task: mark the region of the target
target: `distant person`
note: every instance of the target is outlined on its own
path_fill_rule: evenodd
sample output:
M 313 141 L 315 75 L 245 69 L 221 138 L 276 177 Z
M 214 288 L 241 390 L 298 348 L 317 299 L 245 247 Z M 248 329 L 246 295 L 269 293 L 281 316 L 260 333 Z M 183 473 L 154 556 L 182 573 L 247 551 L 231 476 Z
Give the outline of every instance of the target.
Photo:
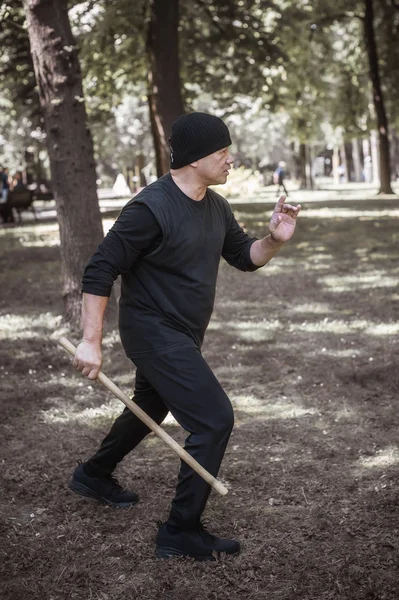
M 285 177 L 286 179 L 286 171 L 285 173 L 286 164 L 284 161 L 280 161 L 278 165 L 278 167 L 274 173 L 273 178 L 274 183 L 278 185 L 277 189 L 276 196 L 279 196 L 280 192 L 280 188 L 282 187 L 285 194 L 288 198 L 288 192 L 286 188 L 284 182 Z
M 346 172 L 345 167 L 343 164 L 340 164 L 337 169 L 338 174 L 340 183 L 342 183 L 346 181 L 345 176 Z
M 24 185 L 23 180 L 22 173 L 19 171 L 17 171 L 14 176 L 12 184 L 12 190 L 18 191 L 25 190 L 26 186 Z
M 6 166 L 2 171 L 1 176 L 2 192 L 1 199 L 1 203 L 4 204 L 7 202 L 10 188 L 9 175 L 9 170 Z
M 14 222 L 14 218 L 13 216 L 12 209 L 7 202 L 8 200 L 10 188 L 9 174 L 9 170 L 6 166 L 1 173 L 1 189 L 0 210 L 0 214 L 2 218 L 4 223 Z

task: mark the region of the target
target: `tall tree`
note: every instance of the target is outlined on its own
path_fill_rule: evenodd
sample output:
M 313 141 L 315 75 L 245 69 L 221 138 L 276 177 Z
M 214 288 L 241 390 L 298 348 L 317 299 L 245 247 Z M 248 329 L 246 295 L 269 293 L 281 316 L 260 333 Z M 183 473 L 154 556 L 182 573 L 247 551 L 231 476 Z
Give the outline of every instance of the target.
M 96 175 L 91 135 L 87 126 L 80 68 L 75 41 L 71 30 L 67 8 L 67 0 L 23 0 L 27 21 L 31 51 L 42 111 L 44 117 L 54 196 L 60 230 L 64 310 L 64 320 L 75 325 L 79 322 L 81 305 L 81 278 L 85 264 L 103 235 L 101 216 L 99 209 L 96 187 Z
M 184 111 L 183 101 L 181 92 L 178 30 L 179 24 L 179 0 L 151 0 L 151 13 L 147 38 L 148 67 L 148 100 L 157 164 L 157 173 L 159 177 L 169 170 L 169 159 L 170 153 L 168 140 L 170 136 L 172 124 Z
M 316 0 L 313 4 L 313 17 L 316 23 L 322 26 L 319 30 L 323 31 L 323 27 L 330 27 L 339 22 L 343 28 L 351 28 L 354 20 L 362 24 L 359 35 L 359 41 L 366 50 L 368 65 L 369 79 L 375 111 L 375 115 L 369 115 L 369 121 L 376 121 L 379 134 L 380 158 L 379 170 L 380 174 L 380 193 L 387 193 L 392 194 L 391 181 L 391 168 L 390 157 L 388 116 L 384 100 L 384 91 L 386 87 L 381 75 L 382 69 L 378 54 L 377 44 L 382 47 L 386 46 L 386 29 L 377 41 L 377 25 L 375 15 L 376 8 L 378 12 L 378 20 L 384 23 L 390 20 L 390 13 L 385 10 L 388 0 L 382 0 L 376 4 L 373 0 L 335 0 L 331 3 L 324 0 Z M 346 71 L 346 61 L 344 57 L 343 71 Z M 385 69 L 385 76 L 389 81 L 389 75 Z M 398 78 L 393 76 L 393 81 Z M 366 94 L 371 93 L 367 89 Z M 392 4 L 391 13 L 394 9 Z
M 390 144 L 389 139 L 388 118 L 385 106 L 380 74 L 380 69 L 378 57 L 374 25 L 374 9 L 373 0 L 364 0 L 364 5 L 365 9 L 364 16 L 364 35 L 369 64 L 369 70 L 372 87 L 372 92 L 379 134 L 380 164 L 380 193 L 393 194 L 391 186 Z

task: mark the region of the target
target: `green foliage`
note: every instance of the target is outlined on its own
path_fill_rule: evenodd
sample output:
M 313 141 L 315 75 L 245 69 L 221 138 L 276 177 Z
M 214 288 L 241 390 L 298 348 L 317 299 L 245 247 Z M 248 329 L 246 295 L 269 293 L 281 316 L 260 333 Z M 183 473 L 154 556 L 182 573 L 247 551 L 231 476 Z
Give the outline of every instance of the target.
M 384 86 L 386 104 L 392 126 L 399 128 L 399 109 L 397 100 L 399 88 L 399 71 L 398 67 L 399 61 L 399 3 L 395 0 L 381 0 L 376 3 L 375 9 L 377 14 L 376 25 L 376 34 L 378 41 L 378 46 L 382 79 Z
M 186 101 L 189 106 L 197 94 L 203 92 L 211 95 L 225 111 L 231 112 L 232 99 L 237 96 L 261 97 L 265 105 L 276 107 L 284 57 L 277 33 L 278 12 L 274 3 L 245 0 L 234 2 L 227 0 L 181 0 L 181 41 L 182 71 L 185 90 Z
M 347 138 L 364 136 L 374 125 L 367 57 L 365 50 L 363 28 L 364 0 L 353 0 L 180 0 L 180 26 L 179 31 L 181 71 L 184 98 L 187 109 L 213 110 L 226 118 L 235 131 L 238 147 L 253 157 L 266 157 L 271 139 L 282 147 L 289 140 L 323 142 L 328 131 L 329 140 L 340 131 Z M 98 160 L 105 172 L 111 173 L 115 164 L 129 164 L 140 151 L 151 157 L 152 147 L 146 95 L 148 68 L 146 40 L 151 5 L 150 0 L 70 0 L 70 18 L 79 47 L 87 108 Z M 0 80 L 3 92 L 0 102 L 2 131 L 13 156 L 21 155 L 24 148 L 34 146 L 39 150 L 43 141 L 42 124 L 21 0 L 3 2 L 0 12 Z M 383 86 L 390 121 L 399 127 L 399 111 L 396 100 L 399 87 L 399 9 L 396 0 L 375 0 L 375 26 Z M 276 134 L 265 136 L 273 124 Z M 246 129 L 251 131 L 251 143 L 245 133 Z
M 33 65 L 30 52 L 29 41 L 25 25 L 25 17 L 22 7 L 22 0 L 16 0 L 12 2 L 3 2 L 0 8 L 0 46 L 1 50 L 0 61 L 0 82 L 2 89 L 7 89 L 14 108 L 37 119 L 40 113 L 39 104 L 35 88 L 36 84 L 33 69 Z
M 25 28 L 25 18 L 22 8 L 22 0 L 15 0 L 11 2 L 3 2 L 0 8 L 0 83 L 2 91 L 0 99 L 0 160 L 2 164 L 7 164 L 14 170 L 22 168 L 26 164 L 25 155 L 26 151 L 37 156 L 43 148 L 43 135 L 39 101 L 35 86 L 36 86 L 27 32 Z

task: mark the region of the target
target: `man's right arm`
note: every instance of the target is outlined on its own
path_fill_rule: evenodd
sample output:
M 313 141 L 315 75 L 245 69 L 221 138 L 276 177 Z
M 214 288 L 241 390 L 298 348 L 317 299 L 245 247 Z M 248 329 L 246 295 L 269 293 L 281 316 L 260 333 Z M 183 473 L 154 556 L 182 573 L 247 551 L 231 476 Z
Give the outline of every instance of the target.
M 149 249 L 161 242 L 162 238 L 162 231 L 151 211 L 144 204 L 134 203 L 127 204 L 122 211 L 117 220 L 91 259 L 86 267 L 83 279 L 82 322 L 83 337 L 77 348 L 73 365 L 90 379 L 96 379 L 101 368 L 102 360 L 102 353 L 101 349 L 104 315 L 115 278 L 122 273 L 126 273 L 140 256 L 141 252 Z
M 83 334 L 82 341 L 78 344 L 73 364 L 77 370 L 90 379 L 95 380 L 97 377 L 102 365 L 102 348 L 101 350 L 104 316 L 109 298 L 107 297 L 83 293 L 82 304 L 82 326 Z

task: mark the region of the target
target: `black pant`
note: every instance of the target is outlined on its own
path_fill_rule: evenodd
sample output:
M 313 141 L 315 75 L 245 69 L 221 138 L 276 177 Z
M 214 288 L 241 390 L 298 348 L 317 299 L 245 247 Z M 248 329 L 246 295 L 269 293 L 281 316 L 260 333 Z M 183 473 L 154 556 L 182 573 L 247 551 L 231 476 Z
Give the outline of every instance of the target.
M 282 187 L 286 196 L 288 196 L 288 192 L 286 188 L 283 180 L 281 180 L 278 182 L 278 186 L 276 195 L 277 197 L 280 193 L 280 188 Z
M 234 422 L 233 410 L 230 401 L 198 349 L 190 347 L 177 347 L 160 352 L 151 354 L 145 358 L 133 359 L 137 367 L 134 401 L 151 417 L 160 425 L 169 410 L 178 422 L 189 434 L 185 442 L 185 450 L 216 478 Z M 88 473 L 110 474 L 116 466 L 150 431 L 127 407 L 114 423 L 109 433 L 103 441 L 99 450 L 87 463 Z M 185 530 L 197 524 L 205 507 L 211 487 L 182 460 L 177 486 L 168 523 Z
M 12 223 L 15 221 L 14 218 L 11 205 L 7 202 L 5 203 L 0 204 L 0 216 L 1 216 L 4 223 Z

